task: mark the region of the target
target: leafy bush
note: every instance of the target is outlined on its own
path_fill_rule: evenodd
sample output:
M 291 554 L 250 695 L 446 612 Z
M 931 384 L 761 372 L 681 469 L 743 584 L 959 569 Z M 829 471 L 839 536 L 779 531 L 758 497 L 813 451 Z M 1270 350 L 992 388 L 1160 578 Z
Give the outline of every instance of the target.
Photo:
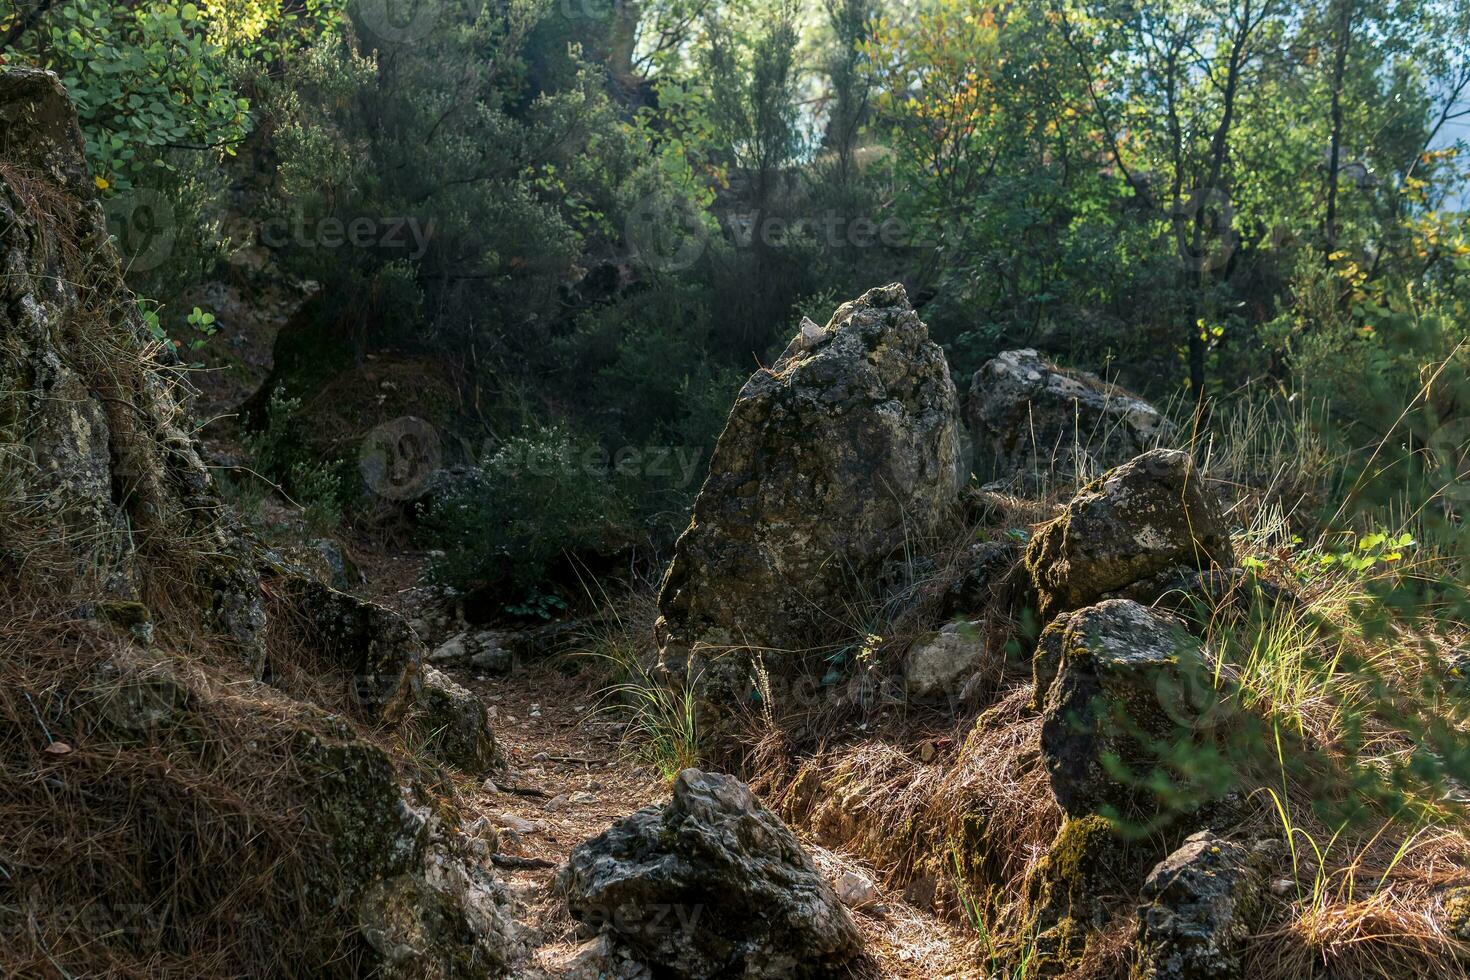
M 254 470 L 277 483 L 291 501 L 300 506 L 309 529 L 315 534 L 325 534 L 336 527 L 354 496 L 351 490 L 360 482 L 351 460 L 322 458 L 315 449 L 299 413 L 301 403 L 277 389 L 268 401 L 262 426 L 243 440 Z
M 626 519 L 627 503 L 603 463 L 603 452 L 595 443 L 562 427 L 554 426 L 509 439 L 489 458 L 426 508 L 425 527 L 430 544 L 443 553 L 434 557 L 430 572 L 437 581 L 464 588 L 507 585 L 521 594 L 507 598 L 517 599 L 548 578 L 555 563 L 565 555 L 604 552 L 615 546 Z

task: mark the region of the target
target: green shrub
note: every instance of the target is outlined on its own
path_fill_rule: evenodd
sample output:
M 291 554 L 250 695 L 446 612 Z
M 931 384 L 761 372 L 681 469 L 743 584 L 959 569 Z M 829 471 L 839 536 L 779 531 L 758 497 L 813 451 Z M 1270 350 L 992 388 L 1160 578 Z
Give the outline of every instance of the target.
M 615 547 L 627 520 L 627 506 L 621 490 L 612 481 L 597 444 L 558 425 L 506 440 L 495 454 L 469 473 L 458 485 L 428 506 L 424 524 L 430 544 L 440 551 L 431 564 L 431 575 L 438 581 L 461 588 L 508 585 L 521 598 L 547 578 L 558 559 L 568 554 L 605 552 Z
M 300 413 L 301 403 L 278 389 L 272 395 L 267 405 L 262 426 L 245 437 L 244 444 L 253 469 L 262 476 L 274 481 L 289 499 L 301 508 L 303 519 L 312 532 L 319 535 L 329 532 L 339 524 L 354 495 L 350 490 L 359 484 L 352 461 L 343 459 L 324 459 L 314 446 Z

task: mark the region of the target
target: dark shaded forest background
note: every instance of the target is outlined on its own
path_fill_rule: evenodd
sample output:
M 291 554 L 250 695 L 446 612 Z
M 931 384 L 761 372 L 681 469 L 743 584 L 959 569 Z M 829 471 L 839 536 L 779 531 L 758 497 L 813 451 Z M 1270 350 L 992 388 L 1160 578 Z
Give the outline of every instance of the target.
M 493 586 L 515 616 L 549 616 L 568 600 L 568 559 L 649 574 L 685 520 L 711 447 L 744 376 L 779 354 L 803 315 L 824 323 L 836 305 L 877 284 L 903 281 L 960 383 L 997 351 L 1029 346 L 1122 383 L 1169 407 L 1204 453 L 1239 453 L 1287 500 L 1367 531 L 1412 524 L 1415 538 L 1462 549 L 1465 447 L 1470 440 L 1470 275 L 1464 123 L 1470 116 L 1470 7 L 1448 2 L 1246 0 L 994 3 L 983 0 L 199 0 L 28 0 L 0 5 L 0 50 L 7 62 L 45 65 L 61 75 L 81 112 L 90 163 L 163 356 L 229 375 L 243 321 L 212 299 L 226 283 L 247 299 L 290 292 L 269 375 L 239 413 L 241 458 L 226 479 L 247 511 L 278 489 L 324 529 L 412 509 L 412 541 L 435 550 L 435 575 L 458 586 Z M 386 423 L 388 438 L 432 441 L 433 488 L 418 460 L 402 494 L 363 484 L 365 453 Z

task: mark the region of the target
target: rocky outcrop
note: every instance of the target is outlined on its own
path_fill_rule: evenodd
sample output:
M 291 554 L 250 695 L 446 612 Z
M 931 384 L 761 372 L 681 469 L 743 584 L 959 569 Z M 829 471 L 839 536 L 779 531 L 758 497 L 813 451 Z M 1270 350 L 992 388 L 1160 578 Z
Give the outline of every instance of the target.
M 319 975 L 343 969 L 344 958 L 387 973 L 408 946 L 421 963 L 470 963 L 470 971 L 411 968 L 400 975 L 493 976 L 516 955 L 507 897 L 490 886 L 488 872 L 448 845 L 454 834 L 405 798 L 406 767 L 347 717 L 312 703 L 330 684 L 313 675 L 297 699 L 264 682 L 288 667 L 359 681 L 349 705 L 376 724 L 400 718 L 418 695 L 419 647 L 404 622 L 389 612 L 296 574 L 239 528 L 221 501 L 192 439 L 188 389 L 127 289 L 85 163 L 77 120 L 59 80 L 49 73 L 0 67 L 0 528 L 0 634 L 13 656 L 0 660 L 0 770 L 11 805 L 32 815 L 6 832 L 7 872 L 0 875 L 0 905 L 42 925 L 5 932 L 0 973 L 85 975 L 230 972 L 244 976 Z M 64 910 L 106 909 L 102 919 Z M 409 910 L 390 896 L 414 896 Z
M 1037 698 L 1043 710 L 1041 748 L 1056 800 L 1068 814 L 1085 815 L 1109 807 L 1123 815 L 1152 821 L 1166 817 L 1154 795 L 1160 781 L 1169 787 L 1170 806 L 1195 805 L 1210 797 L 1211 787 L 1193 785 L 1187 775 L 1165 764 L 1181 746 L 1206 746 L 1226 717 L 1205 652 L 1181 621 L 1128 600 L 1110 600 L 1059 617 L 1043 633 L 1034 662 Z
M 792 978 L 830 976 L 859 956 L 859 932 L 831 888 L 787 828 L 735 778 L 690 769 L 678 774 L 669 804 L 643 808 L 575 848 L 556 881 L 572 916 L 586 928 L 608 934 L 639 960 L 668 975 L 700 980 L 719 977 Z
M 667 665 L 683 671 L 689 660 L 732 648 L 804 649 L 812 644 L 814 634 L 830 628 L 832 610 L 854 578 L 871 575 L 884 558 L 904 544 L 932 533 L 957 496 L 958 400 L 943 353 L 912 309 L 901 285 L 873 289 L 837 310 L 825 328 L 808 321 L 775 364 L 754 374 L 740 392 L 711 460 L 710 471 L 661 587 L 659 637 Z M 737 684 L 744 684 L 743 668 L 737 668 Z
M 972 378 L 965 413 L 972 437 L 975 471 L 983 482 L 1035 484 L 1054 479 L 1069 480 L 1117 465 L 1153 447 L 1173 429 L 1160 412 L 1149 403 L 1088 373 L 1058 367 L 1030 349 L 1003 352 L 983 366 Z
M 264 619 L 248 550 L 225 515 L 178 406 L 187 393 L 184 377 L 153 362 L 154 346 L 137 305 L 124 285 L 101 207 L 89 182 L 76 115 L 57 76 L 46 71 L 0 67 L 0 384 L 0 521 L 8 530 L 0 546 L 0 574 L 41 574 L 57 585 L 97 580 L 95 592 L 113 601 L 137 601 L 145 563 L 179 565 L 188 554 L 208 554 L 210 559 L 176 571 L 213 595 L 210 626 L 230 636 L 253 658 Z
M 1151 871 L 1144 882 L 1139 910 L 1138 957 L 1133 974 L 1134 980 L 1239 980 L 1243 975 L 1240 954 L 1262 900 L 1265 882 L 1260 870 L 1264 848 L 1253 851 L 1245 845 L 1203 831 L 1192 836 Z
M 1217 501 L 1208 493 L 1187 452 L 1154 449 L 1111 471 L 1079 491 L 1059 517 L 1036 530 L 1024 558 L 1037 595 L 1043 620 L 1114 595 L 1149 601 L 1148 592 L 1167 587 L 1161 578 L 1171 571 L 1233 565 L 1234 556 L 1227 525 Z

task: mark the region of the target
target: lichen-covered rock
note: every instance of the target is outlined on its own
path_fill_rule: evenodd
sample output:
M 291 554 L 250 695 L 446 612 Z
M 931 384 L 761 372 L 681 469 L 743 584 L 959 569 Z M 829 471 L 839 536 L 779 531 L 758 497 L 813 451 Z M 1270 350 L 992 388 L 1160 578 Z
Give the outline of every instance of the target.
M 1088 373 L 1058 367 L 1030 349 L 1002 352 L 973 375 L 966 407 L 966 419 L 972 434 L 975 470 L 983 481 L 1031 482 L 1032 475 L 1069 479 L 1100 471 L 1123 462 L 1156 445 L 1173 428 L 1156 408 L 1143 400 Z
M 916 641 L 905 657 L 904 668 L 905 689 L 910 696 L 920 700 L 947 697 L 953 699 L 959 696 L 965 682 L 980 668 L 988 653 L 982 623 L 961 621 L 945 625 L 941 630 L 926 635 Z
M 1165 766 L 1162 760 L 1184 745 L 1208 748 L 1226 716 L 1205 652 L 1181 621 L 1129 600 L 1108 600 L 1058 618 L 1045 629 L 1034 660 L 1037 697 L 1043 708 L 1041 747 L 1054 794 L 1064 811 L 1077 816 L 1110 807 L 1125 815 L 1161 819 L 1150 785 L 1161 778 L 1171 786 L 1174 805 L 1203 802 L 1211 792 L 1210 786 L 1193 786 L 1187 775 Z
M 1261 901 L 1264 884 L 1255 857 L 1246 845 L 1203 831 L 1188 838 L 1183 845 L 1157 865 L 1145 879 L 1139 910 L 1138 955 L 1133 975 L 1136 980 L 1238 980 L 1242 975 L 1240 954 Z
M 825 328 L 811 326 L 798 335 L 772 367 L 756 372 L 741 390 L 711 459 L 709 474 L 661 587 L 658 635 L 667 666 L 682 671 L 695 659 L 733 648 L 805 649 L 815 633 L 830 629 L 833 611 L 853 578 L 871 576 L 884 559 L 904 544 L 931 533 L 954 503 L 958 488 L 958 400 L 943 353 L 912 309 L 901 285 L 873 289 L 839 308 Z M 735 665 L 735 684 L 744 684 L 744 666 Z
M 311 654 L 321 658 L 325 666 L 342 671 L 350 678 L 350 697 L 354 706 L 372 720 L 401 718 L 410 707 L 421 702 L 423 646 L 402 617 L 383 606 L 334 589 L 319 582 L 289 574 L 271 586 L 280 603 L 280 613 L 294 619 L 295 633 Z
M 498 760 L 495 738 L 484 706 L 478 697 L 437 669 L 430 667 L 424 669 L 422 693 L 416 714 L 416 722 L 422 736 L 426 737 L 429 750 L 436 757 L 469 773 L 480 774 L 495 766 Z
M 1025 975 L 1043 978 L 1064 975 L 1084 959 L 1092 936 L 1132 902 L 1150 860 L 1149 844 L 1127 841 L 1108 820 L 1095 814 L 1066 820 L 1049 849 L 1027 877 L 1024 927 L 1018 945 L 1030 944 L 1030 949 L 1018 949 L 1016 954 L 1028 957 Z
M 1442 896 L 1436 918 L 1446 933 L 1461 942 L 1470 942 L 1470 885 L 1461 885 L 1448 889 Z
M 573 850 L 556 883 L 573 917 L 587 927 L 606 932 L 640 960 L 673 976 L 701 980 L 719 977 L 792 978 L 832 976 L 859 956 L 859 933 L 830 886 L 784 824 L 734 778 L 689 769 L 678 775 L 669 804 L 641 809 Z
M 405 873 L 421 863 L 427 843 L 427 825 L 406 803 L 401 796 L 393 763 L 382 749 L 354 736 L 345 725 L 316 717 L 317 724 L 297 730 L 290 739 L 290 753 L 303 800 L 310 801 L 301 814 L 310 831 L 319 835 L 332 859 L 332 867 L 309 865 L 306 869 L 311 885 L 336 905 L 352 901 L 377 880 Z
M 1173 569 L 1233 565 L 1234 556 L 1227 525 L 1217 502 L 1207 493 L 1188 453 L 1154 449 L 1111 471 L 1079 491 L 1060 516 L 1037 530 L 1028 546 L 1025 562 L 1037 594 L 1043 619 L 1123 592 Z
M 469 980 L 506 975 L 516 952 L 513 927 L 499 905 L 500 899 L 488 887 L 481 901 L 466 900 L 466 894 L 446 890 L 417 875 L 400 875 L 375 883 L 358 902 L 359 928 L 366 944 L 372 950 L 376 976 L 388 980 Z

